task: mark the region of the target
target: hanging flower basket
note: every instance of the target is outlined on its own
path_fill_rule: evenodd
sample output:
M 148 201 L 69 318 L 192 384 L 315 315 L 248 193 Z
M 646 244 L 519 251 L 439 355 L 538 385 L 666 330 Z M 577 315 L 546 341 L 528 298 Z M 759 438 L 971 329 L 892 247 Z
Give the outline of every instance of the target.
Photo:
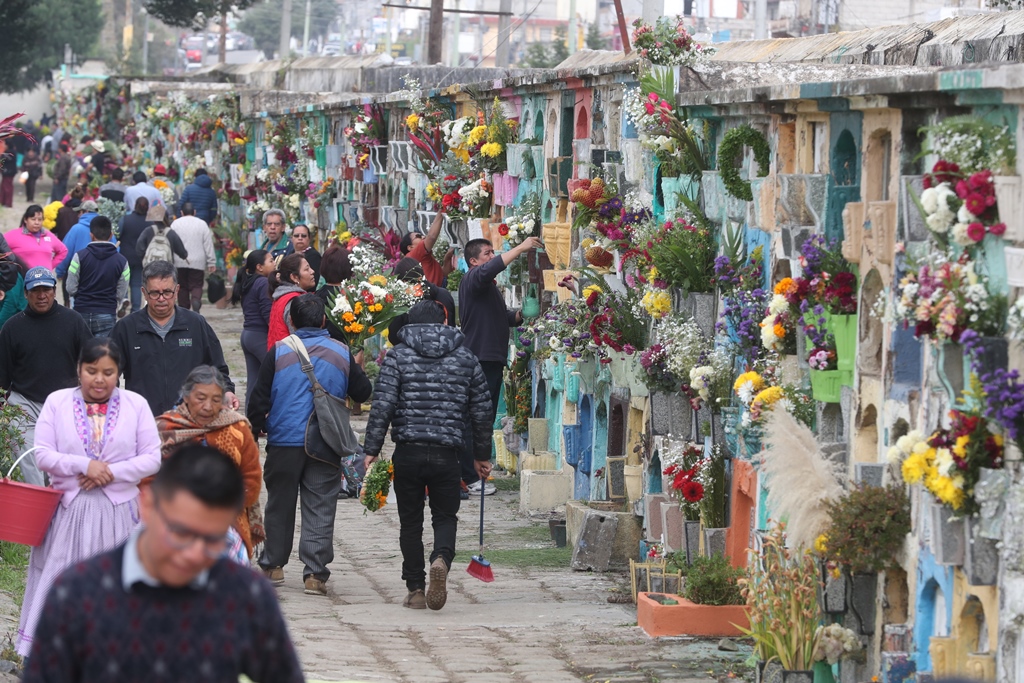
M 811 385 L 813 398 L 817 401 L 828 403 L 840 403 L 842 381 L 843 373 L 837 370 L 825 371 L 810 370 Z

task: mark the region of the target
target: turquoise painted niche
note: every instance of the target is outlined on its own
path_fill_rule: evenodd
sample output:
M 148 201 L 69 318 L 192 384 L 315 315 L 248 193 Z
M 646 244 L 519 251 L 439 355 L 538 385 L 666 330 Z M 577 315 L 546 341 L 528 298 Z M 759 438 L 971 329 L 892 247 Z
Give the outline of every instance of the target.
M 948 636 L 952 620 L 953 584 L 953 567 L 938 565 L 929 548 L 924 547 L 918 557 L 913 641 L 914 645 L 913 657 L 916 663 L 918 671 L 932 671 L 929 648 L 931 636 Z
M 590 500 L 607 500 L 607 488 L 605 484 L 607 471 L 607 459 L 609 432 L 608 425 L 609 421 L 608 416 L 609 396 L 607 391 L 599 398 L 595 412 L 593 432 L 593 451 L 590 481 Z M 602 472 L 600 476 L 595 473 Z

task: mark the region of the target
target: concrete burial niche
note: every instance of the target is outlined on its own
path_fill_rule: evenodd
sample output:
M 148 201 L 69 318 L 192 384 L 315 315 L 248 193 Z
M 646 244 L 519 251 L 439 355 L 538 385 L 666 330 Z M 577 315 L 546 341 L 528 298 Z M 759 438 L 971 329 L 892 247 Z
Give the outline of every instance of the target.
M 572 565 L 574 569 L 588 571 L 604 571 L 628 567 L 630 559 L 635 559 L 638 547 L 644 535 L 641 520 L 630 512 L 623 511 L 623 506 L 608 502 L 587 502 L 573 500 L 565 503 L 567 540 L 574 548 Z
M 748 627 L 750 622 L 744 605 L 713 606 L 696 604 L 678 595 L 642 592 L 637 595 L 637 616 L 638 624 L 648 636 L 657 637 L 690 636 L 711 637 L 726 637 L 743 635 L 739 627 Z

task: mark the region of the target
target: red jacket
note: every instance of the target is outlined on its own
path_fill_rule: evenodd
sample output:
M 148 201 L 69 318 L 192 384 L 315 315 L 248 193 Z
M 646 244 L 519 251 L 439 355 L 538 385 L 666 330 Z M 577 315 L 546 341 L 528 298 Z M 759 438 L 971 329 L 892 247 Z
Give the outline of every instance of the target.
M 274 302 L 271 309 L 268 331 L 268 340 L 267 347 L 268 351 L 273 347 L 275 343 L 282 340 L 293 332 L 289 321 L 286 317 L 288 310 L 288 302 L 304 293 L 296 287 L 283 286 L 281 289 L 286 291 L 275 292 Z

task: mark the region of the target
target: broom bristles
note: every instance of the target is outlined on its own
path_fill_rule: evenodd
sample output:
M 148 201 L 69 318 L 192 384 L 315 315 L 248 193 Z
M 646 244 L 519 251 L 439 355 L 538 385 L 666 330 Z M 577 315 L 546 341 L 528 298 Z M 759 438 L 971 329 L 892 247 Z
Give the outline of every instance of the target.
M 837 480 L 835 466 L 824 455 L 811 430 L 793 417 L 791 413 L 780 408 L 770 411 L 765 424 L 763 463 L 760 469 L 765 477 L 765 486 L 768 492 L 767 503 L 773 518 L 787 521 L 787 537 L 793 548 L 804 549 L 812 548 L 817 537 L 829 527 L 828 504 L 842 494 L 842 488 Z

